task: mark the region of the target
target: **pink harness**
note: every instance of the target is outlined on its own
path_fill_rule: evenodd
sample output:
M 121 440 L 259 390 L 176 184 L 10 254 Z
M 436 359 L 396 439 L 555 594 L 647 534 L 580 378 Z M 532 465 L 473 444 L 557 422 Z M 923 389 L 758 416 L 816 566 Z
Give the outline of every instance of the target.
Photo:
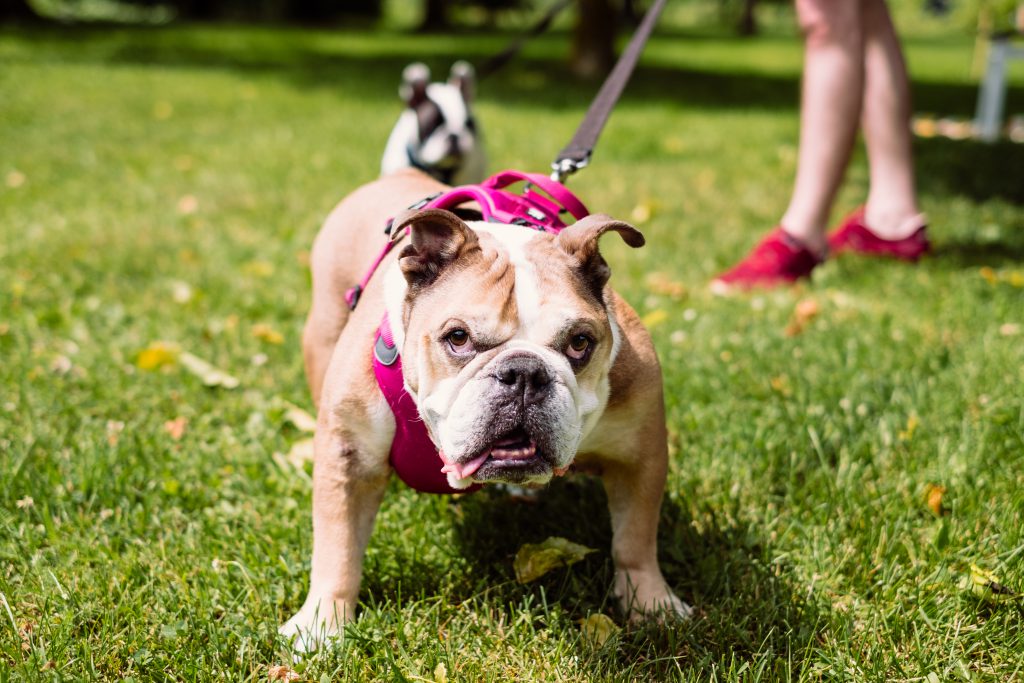
M 507 170 L 492 176 L 479 185 L 460 186 L 417 202 L 410 209 L 431 208 L 452 209 L 471 201 L 479 205 L 483 221 L 518 225 L 556 234 L 566 227 L 560 216 L 566 212 L 578 220 L 590 214 L 582 202 L 560 183 L 543 175 Z M 405 389 L 399 350 L 394 341 L 388 317 L 385 313 L 376 334 L 373 349 L 373 368 L 379 386 L 394 415 L 397 430 L 390 450 L 390 461 L 400 479 L 409 486 L 421 492 L 436 493 L 460 493 L 450 486 L 442 467 L 444 463 L 420 416 L 415 402 Z M 385 257 L 401 237 L 387 243 L 360 282 L 345 293 L 346 302 L 354 309 L 362 292 Z M 515 194 L 503 188 L 522 181 L 527 182 L 521 193 Z M 475 490 L 477 486 L 460 492 Z

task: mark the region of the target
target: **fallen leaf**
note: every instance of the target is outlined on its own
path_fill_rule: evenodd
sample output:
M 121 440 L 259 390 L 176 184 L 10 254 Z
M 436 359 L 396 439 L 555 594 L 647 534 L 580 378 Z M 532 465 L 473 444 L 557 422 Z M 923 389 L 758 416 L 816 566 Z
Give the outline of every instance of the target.
M 944 514 L 943 505 L 943 498 L 944 494 L 947 490 L 945 486 L 931 483 L 927 485 L 925 495 L 927 507 L 936 515 L 940 517 Z
M 116 446 L 119 440 L 121 432 L 125 429 L 125 425 L 124 421 L 108 420 L 106 424 L 106 435 L 107 441 L 110 446 Z
M 317 422 L 316 418 L 300 408 L 290 403 L 286 403 L 287 407 L 285 414 L 285 420 L 301 431 L 309 433 L 315 432 Z
M 770 385 L 773 390 L 783 396 L 790 396 L 792 392 L 789 382 L 789 378 L 785 375 L 780 375 L 770 379 Z
M 276 345 L 280 345 L 284 343 L 284 338 L 282 334 L 267 323 L 257 323 L 252 326 L 251 332 L 254 337 L 265 342 Z
M 604 614 L 599 613 L 595 613 L 580 621 L 581 630 L 585 639 L 597 647 L 602 647 L 611 636 L 619 632 L 621 628 L 615 624 L 613 620 Z
M 685 298 L 687 294 L 687 288 L 682 283 L 672 280 L 667 274 L 659 272 L 655 272 L 648 275 L 645 280 L 647 286 L 652 292 L 678 300 Z
M 50 369 L 54 374 L 64 375 L 71 371 L 72 367 L 72 361 L 67 356 L 58 354 L 51 360 Z
M 182 438 L 185 432 L 188 422 L 187 417 L 179 416 L 172 420 L 166 421 L 163 426 L 164 430 L 170 435 L 173 440 L 178 441 Z
M 179 304 L 185 304 L 191 301 L 194 296 L 194 290 L 187 282 L 176 280 L 171 283 L 172 295 L 172 299 Z
M 298 469 L 304 471 L 304 464 L 307 462 L 312 462 L 314 458 L 314 438 L 309 438 L 295 442 L 292 446 L 286 458 L 289 464 Z
M 913 414 L 908 417 L 906 428 L 898 433 L 898 439 L 901 441 L 911 441 L 919 424 L 919 418 Z
M 979 269 L 979 274 L 984 280 L 990 284 L 996 284 L 999 278 L 995 271 L 990 267 L 984 266 Z
M 1011 286 L 1018 288 L 1024 288 L 1024 272 L 1018 271 L 1011 271 L 1007 277 L 1007 280 Z
M 447 683 L 448 679 L 447 670 L 445 665 L 443 662 L 439 662 L 435 668 L 433 674 L 434 683 Z
M 795 305 L 792 317 L 785 330 L 786 336 L 795 336 L 800 334 L 804 329 L 820 312 L 820 306 L 817 300 L 813 298 L 808 298 L 800 301 Z
M 990 603 L 1003 603 L 1015 600 L 1021 596 L 1001 583 L 997 575 L 972 563 L 970 567 L 970 574 L 961 581 L 961 588 L 968 590 L 973 594 Z
M 1005 323 L 999 327 L 999 333 L 1003 336 L 1015 336 L 1020 334 L 1022 330 L 1021 325 L 1016 323 Z
M 300 675 L 289 667 L 285 665 L 271 665 L 268 669 L 268 676 L 271 681 L 285 681 L 287 682 L 300 680 Z
M 274 274 L 274 267 L 272 263 L 264 260 L 254 260 L 246 263 L 242 266 L 242 270 L 245 274 L 261 278 L 267 278 Z
M 577 544 L 560 537 L 549 537 L 539 544 L 525 544 L 518 550 L 513 563 L 517 581 L 524 584 L 536 580 L 554 569 L 565 566 L 569 566 L 581 560 L 588 554 L 596 551 L 585 546 Z
M 936 122 L 934 119 L 925 117 L 916 117 L 912 123 L 912 130 L 916 136 L 928 138 L 935 137 L 937 130 Z
M 638 204 L 632 209 L 630 217 L 633 223 L 640 224 L 644 224 L 650 220 L 653 212 L 653 208 L 650 202 L 643 202 Z
M 12 170 L 7 173 L 5 180 L 6 184 L 9 188 L 17 188 L 22 186 L 26 179 L 25 174 L 17 170 Z
M 652 328 L 665 321 L 668 317 L 668 313 L 662 309 L 655 309 L 644 315 L 641 320 L 644 326 L 648 328 Z
M 179 361 L 187 370 L 201 379 L 205 386 L 220 387 L 227 389 L 233 389 L 239 386 L 239 380 L 231 375 L 217 368 L 208 362 L 188 352 L 182 352 L 179 357 Z
M 173 365 L 178 362 L 180 354 L 180 348 L 175 344 L 161 341 L 157 341 L 152 343 L 144 349 L 140 351 L 136 359 L 136 366 L 143 370 L 154 370 Z
M 197 198 L 193 195 L 189 194 L 181 197 L 177 203 L 177 210 L 180 215 L 190 215 L 195 213 L 198 209 L 199 204 Z
M 30 496 L 26 496 L 16 501 L 16 507 L 19 509 L 26 509 L 30 508 L 34 506 L 34 499 Z

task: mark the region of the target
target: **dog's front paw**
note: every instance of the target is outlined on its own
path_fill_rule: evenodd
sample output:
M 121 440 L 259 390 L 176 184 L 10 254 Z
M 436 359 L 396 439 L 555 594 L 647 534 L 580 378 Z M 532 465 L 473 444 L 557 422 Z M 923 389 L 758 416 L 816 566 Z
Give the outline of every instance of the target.
M 352 620 L 351 611 L 343 602 L 307 599 L 301 610 L 279 628 L 279 633 L 289 641 L 294 651 L 298 653 L 311 652 L 334 640 L 340 640 L 343 634 L 344 624 Z
M 656 569 L 652 571 L 617 571 L 615 579 L 615 593 L 623 610 L 632 622 L 651 618 L 663 620 L 678 619 L 689 619 L 693 612 L 692 607 L 677 597 L 666 583 L 660 571 Z

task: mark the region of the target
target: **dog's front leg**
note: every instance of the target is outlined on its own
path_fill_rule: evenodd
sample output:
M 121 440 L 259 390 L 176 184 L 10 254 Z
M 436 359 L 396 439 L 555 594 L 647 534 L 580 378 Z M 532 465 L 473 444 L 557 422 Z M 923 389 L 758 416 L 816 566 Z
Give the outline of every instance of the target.
M 301 610 L 279 629 L 283 635 L 296 638 L 296 649 L 315 649 L 325 638 L 339 634 L 344 624 L 354 618 L 361 578 L 363 558 L 380 504 L 386 488 L 388 476 L 386 472 L 369 475 L 365 466 L 365 454 L 361 454 L 352 441 L 326 429 L 318 428 L 313 483 L 313 547 L 309 594 Z
M 603 483 L 607 493 L 612 525 L 612 555 L 616 570 L 614 591 L 623 609 L 631 620 L 647 616 L 672 615 L 685 618 L 692 612 L 691 608 L 674 594 L 664 579 L 657 560 L 657 531 L 661 502 L 667 475 L 667 444 L 657 434 L 664 434 L 664 429 L 653 422 L 644 435 L 651 445 L 649 452 L 639 453 L 633 461 L 605 461 L 601 466 Z

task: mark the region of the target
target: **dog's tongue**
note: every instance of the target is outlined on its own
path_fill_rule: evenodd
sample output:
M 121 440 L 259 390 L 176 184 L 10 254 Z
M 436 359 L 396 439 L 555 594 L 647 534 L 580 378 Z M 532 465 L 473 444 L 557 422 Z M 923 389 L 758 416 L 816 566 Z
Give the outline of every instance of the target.
M 499 460 L 513 460 L 534 457 L 537 451 L 536 444 L 532 441 L 526 441 L 522 437 L 516 438 L 507 438 L 495 442 L 491 449 L 471 460 L 463 463 L 454 462 L 441 451 L 440 455 L 443 461 L 442 473 L 451 473 L 460 479 L 469 478 L 480 468 L 489 457 Z

